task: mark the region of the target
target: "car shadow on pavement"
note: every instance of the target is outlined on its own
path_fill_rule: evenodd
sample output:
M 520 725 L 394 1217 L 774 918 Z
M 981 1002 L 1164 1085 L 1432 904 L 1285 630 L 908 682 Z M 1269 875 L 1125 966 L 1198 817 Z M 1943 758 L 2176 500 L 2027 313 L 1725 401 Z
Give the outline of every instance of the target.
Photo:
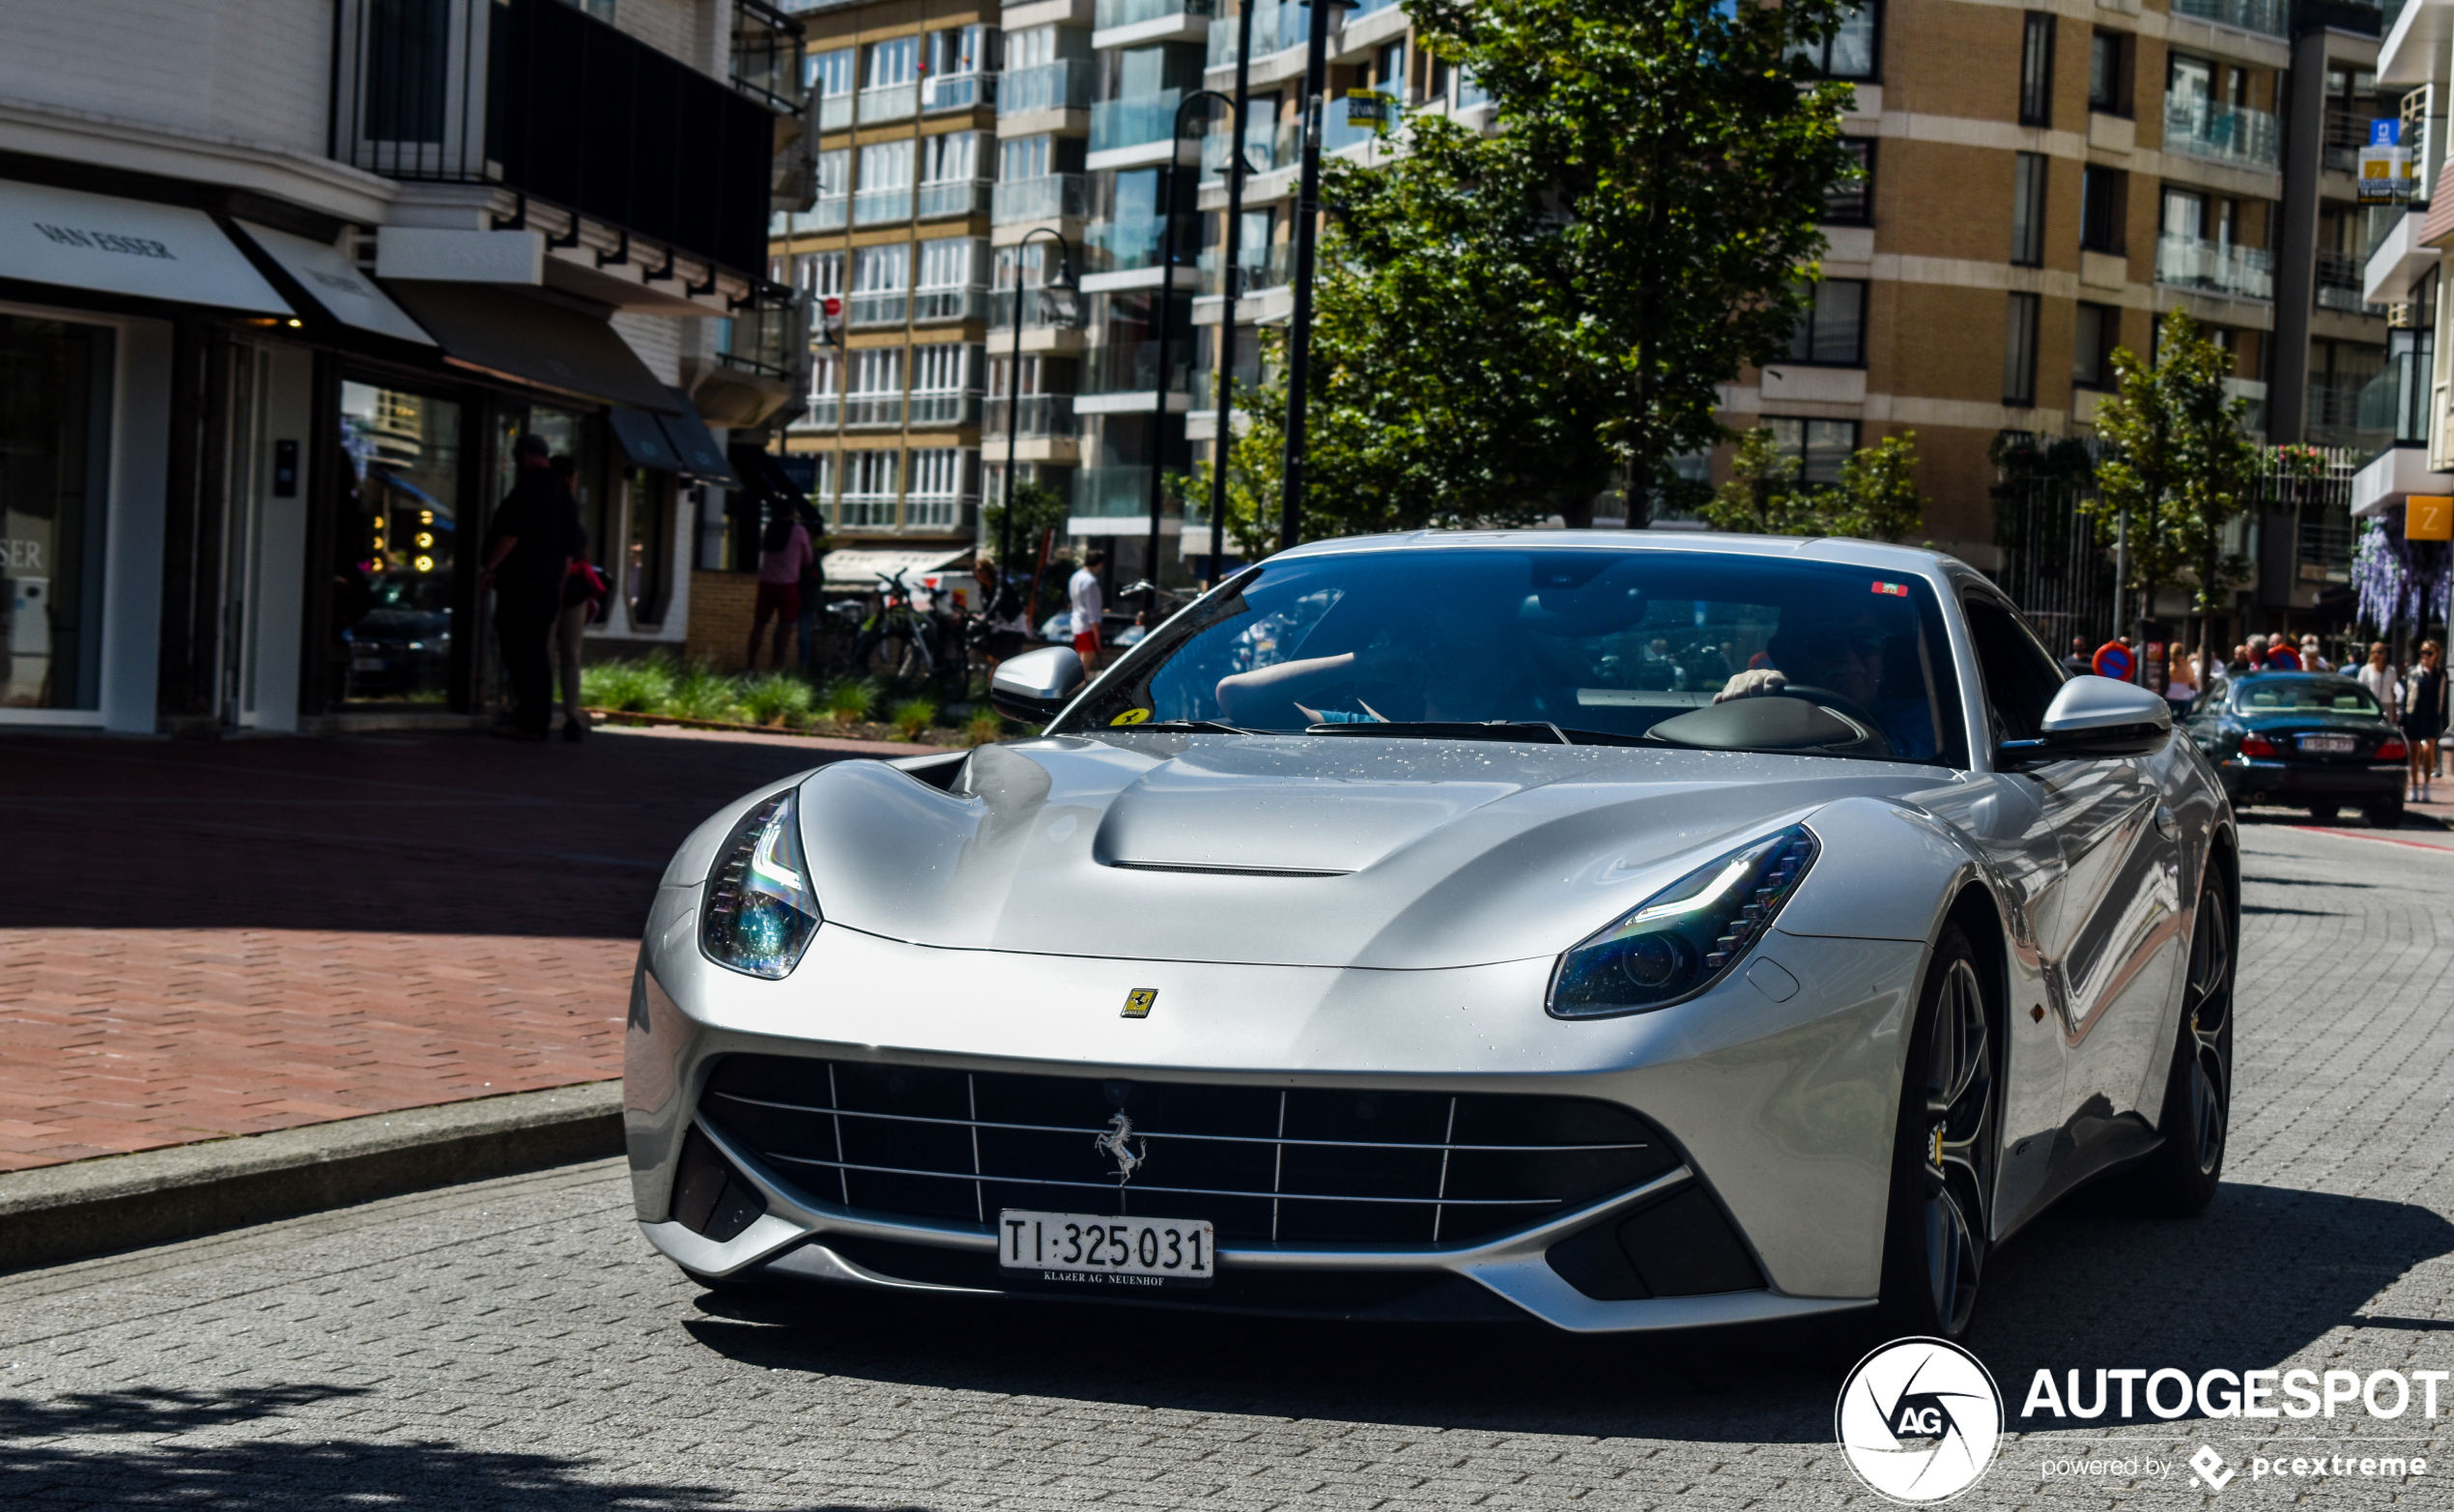
M 1528 1327 L 1378 1325 L 815 1290 L 709 1292 L 684 1327 L 704 1345 L 744 1364 L 890 1384 L 1282 1419 L 1319 1417 L 1447 1429 L 1751 1442 L 1828 1442 L 1835 1393 L 1858 1354 L 1885 1336 L 1872 1322 L 1665 1337 L 1578 1337 Z M 2069 1426 L 2017 1419 L 2023 1392 L 2036 1369 L 2266 1367 L 2287 1358 L 2338 1327 L 2403 1327 L 2363 1308 L 2397 1276 L 2454 1248 L 2454 1227 L 2429 1209 L 2367 1199 L 2227 1183 L 2206 1215 L 2183 1221 L 2126 1214 L 2112 1195 L 2083 1194 L 2007 1244 L 1987 1273 L 1971 1347 L 2001 1383 L 2013 1427 Z
M 43 1400 L 0 1397 L 0 1505 L 65 1503 L 119 1508 L 160 1505 L 283 1509 L 334 1504 L 542 1509 L 633 1506 L 686 1511 L 739 1503 L 735 1489 L 598 1476 L 587 1460 L 532 1452 L 491 1452 L 438 1440 L 349 1438 L 312 1409 L 374 1394 L 370 1388 L 332 1384 L 202 1391 L 157 1389 L 72 1393 Z M 852 1512 L 813 1505 L 811 1512 Z

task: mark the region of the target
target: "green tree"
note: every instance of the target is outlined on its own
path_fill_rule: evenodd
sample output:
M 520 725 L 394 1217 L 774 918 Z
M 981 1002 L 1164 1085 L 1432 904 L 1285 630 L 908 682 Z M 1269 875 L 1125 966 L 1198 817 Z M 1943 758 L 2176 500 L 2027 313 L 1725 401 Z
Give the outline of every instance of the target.
M 2156 592 L 2189 576 L 2195 580 L 2202 665 L 2211 654 L 2211 617 L 2240 568 L 2223 557 L 2224 528 L 2249 506 L 2267 458 L 2247 431 L 2248 401 L 2233 397 L 2225 385 L 2233 371 L 2233 355 L 2204 338 L 2188 314 L 2176 308 L 2162 319 L 2153 366 L 2122 348 L 2113 357 L 2119 391 L 2100 406 L 2094 424 L 2108 452 L 2097 468 L 2097 496 L 2081 506 L 2096 514 L 2102 540 L 2123 542 L 2129 569 L 2125 587 L 2140 593 L 2141 620 L 2153 614 Z
M 1896 542 L 1921 528 L 1926 501 L 1915 486 L 1915 432 L 1903 432 L 1858 450 L 1843 461 L 1838 482 L 1820 487 L 1799 482 L 1800 458 L 1780 453 L 1770 427 L 1758 427 L 1740 433 L 1728 481 L 1699 510 L 1703 520 L 1717 529 L 1748 533 L 1841 536 Z
M 1417 0 L 1411 8 L 1424 47 L 1472 74 L 1494 103 L 1494 129 L 1486 136 L 1428 114 L 1408 123 L 1406 152 L 1384 167 L 1330 163 L 1325 192 L 1339 220 L 1318 277 L 1307 472 L 1322 513 L 1353 529 L 1520 520 L 1555 513 L 1583 524 L 1596 495 L 1624 480 L 1635 517 L 1671 477 L 1670 460 L 1719 442 L 1717 385 L 1783 352 L 1810 295 L 1825 189 L 1853 172 L 1838 129 L 1849 86 L 1817 80 L 1797 57 L 1831 34 L 1850 7 L 1842 0 L 1728 5 L 1720 0 Z
M 1016 480 L 1012 491 L 1013 519 L 1013 543 L 1021 570 L 1036 562 L 1040 540 L 1048 529 L 1056 530 L 1061 541 L 1066 536 L 1070 510 L 1062 495 L 1035 480 Z M 993 552 L 1002 540 L 1006 508 L 1005 504 L 984 504 L 982 540 Z
M 1245 429 L 1234 436 L 1226 448 L 1225 537 L 1229 551 L 1245 561 L 1255 561 L 1277 551 L 1281 525 L 1285 396 L 1283 382 L 1252 386 L 1238 382 L 1232 385 L 1234 411 L 1241 416 Z M 1188 472 L 1171 478 L 1171 485 L 1185 503 L 1186 528 L 1198 538 L 1187 548 L 1190 555 L 1208 556 L 1208 511 L 1213 490 L 1213 463 L 1204 458 Z M 1305 536 L 1348 533 L 1326 522 L 1306 522 Z

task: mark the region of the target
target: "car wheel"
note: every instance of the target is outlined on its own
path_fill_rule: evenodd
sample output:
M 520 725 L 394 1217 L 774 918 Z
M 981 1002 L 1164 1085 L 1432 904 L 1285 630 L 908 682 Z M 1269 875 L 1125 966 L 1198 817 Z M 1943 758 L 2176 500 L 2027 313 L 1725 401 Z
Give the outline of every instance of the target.
M 2364 811 L 2365 818 L 2374 828 L 2399 828 L 2403 822 L 2404 809 L 2401 803 L 2389 803 L 2371 807 Z
M 2338 821 L 2339 809 L 2332 805 L 2315 805 L 2310 810 L 2313 822 L 2320 824 L 2332 824 Z
M 2165 1141 L 2129 1178 L 2131 1193 L 2146 1212 L 2187 1217 L 2205 1210 L 2218 1188 L 2229 1126 L 2229 1093 L 2232 1066 L 2232 1011 L 2235 971 L 2231 915 L 2219 886 L 2203 891 L 2191 942 L 2184 998 L 2158 1125 Z
M 1971 944 L 1958 926 L 1947 927 L 1932 957 L 1912 1036 L 1897 1132 L 1884 1250 L 1883 1306 L 1894 1333 L 1955 1338 L 1966 1331 L 1989 1249 L 1998 1146 L 1998 1062 L 1994 1017 Z

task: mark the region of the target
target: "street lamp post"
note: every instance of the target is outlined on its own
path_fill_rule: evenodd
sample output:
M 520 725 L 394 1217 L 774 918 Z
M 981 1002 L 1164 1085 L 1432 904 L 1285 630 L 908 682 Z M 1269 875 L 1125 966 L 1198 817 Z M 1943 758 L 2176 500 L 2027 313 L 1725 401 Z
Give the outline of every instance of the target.
M 1226 507 L 1226 477 L 1233 438 L 1231 415 L 1233 340 L 1241 281 L 1240 262 L 1241 208 L 1246 169 L 1250 65 L 1255 0 L 1243 0 L 1240 7 L 1238 59 L 1227 177 L 1228 197 L 1221 267 L 1222 303 L 1216 383 L 1214 395 L 1215 434 L 1210 505 L 1210 584 L 1214 586 L 1223 574 L 1223 519 Z
M 1308 352 L 1312 322 L 1321 159 L 1326 109 L 1327 37 L 1333 0 L 1315 0 L 1309 15 L 1298 195 L 1296 207 L 1294 286 L 1288 347 L 1288 390 L 1282 471 L 1282 513 L 1279 548 L 1282 552 L 1299 543 L 1305 465 L 1305 431 L 1308 395 Z
M 1024 324 L 1023 246 L 1040 236 L 1054 239 L 1060 249 L 1060 265 L 1056 278 L 1040 286 L 1046 292 L 1070 300 L 1076 287 L 1071 267 L 1071 245 L 1062 233 L 1050 227 L 1041 227 L 1028 234 L 1015 245 L 1013 329 L 1010 366 L 1010 400 L 1008 442 L 998 556 L 1000 579 L 1013 570 L 1012 545 L 1013 490 L 1019 424 L 1018 418 L 1021 343 Z M 1070 312 L 1066 313 L 1065 324 L 1071 324 Z
M 1159 199 L 1161 226 L 1160 263 L 1162 277 L 1157 299 L 1157 313 L 1156 398 L 1152 429 L 1150 479 L 1148 492 L 1149 525 L 1146 579 L 1152 585 L 1143 595 L 1146 614 L 1155 611 L 1160 554 L 1163 492 L 1163 437 L 1169 383 L 1169 362 L 1172 328 L 1172 299 L 1175 259 L 1175 210 L 1181 168 L 1180 160 L 1185 109 L 1201 100 L 1213 100 L 1233 109 L 1235 101 L 1219 92 L 1205 89 L 1188 93 L 1176 109 L 1169 137 L 1170 153 Z

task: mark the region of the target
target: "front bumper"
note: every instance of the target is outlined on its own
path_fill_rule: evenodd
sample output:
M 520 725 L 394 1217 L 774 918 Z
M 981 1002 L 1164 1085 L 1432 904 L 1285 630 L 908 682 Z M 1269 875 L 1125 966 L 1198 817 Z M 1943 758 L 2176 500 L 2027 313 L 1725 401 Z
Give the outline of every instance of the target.
M 2400 762 L 2323 765 L 2246 759 L 2235 756 L 2216 765 L 2227 796 L 2237 805 L 2266 802 L 2289 806 L 2322 803 L 2359 807 L 2401 799 L 2407 779 L 2406 765 Z
M 1924 951 L 1917 943 L 1770 935 L 1757 950 L 1793 979 L 1781 1001 L 1741 973 L 1691 1004 L 1622 1018 L 1563 1023 L 1541 1011 L 1549 960 L 1415 973 L 1040 956 L 917 948 L 827 925 L 790 979 L 767 984 L 712 966 L 696 949 L 696 888 L 661 889 L 633 998 L 627 1047 L 625 1115 L 638 1215 L 652 1244 L 699 1275 L 763 1274 L 910 1290 L 1050 1295 L 999 1274 L 991 1224 L 855 1208 L 826 1199 L 806 1171 L 773 1162 L 699 1110 L 716 1062 L 728 1055 L 781 1056 L 999 1073 L 1147 1079 L 1243 1087 L 1536 1095 L 1596 1098 L 1635 1110 L 1669 1138 L 1676 1165 L 1635 1184 L 1462 1244 L 1220 1242 L 1216 1293 L 1133 1294 L 1132 1300 L 1357 1316 L 1532 1317 L 1576 1332 L 1664 1329 L 1793 1317 L 1867 1306 L 1876 1295 L 1904 1032 Z M 1679 1192 L 1707 1193 L 1766 1283 L 1757 1289 L 1691 1296 L 1594 1296 L 1562 1273 L 1567 1241 L 1663 1209 Z M 675 1174 L 692 1129 L 717 1150 L 762 1212 L 721 1241 L 675 1218 Z M 1156 1005 L 1145 1020 L 1119 1016 L 1127 991 L 1156 987 Z

